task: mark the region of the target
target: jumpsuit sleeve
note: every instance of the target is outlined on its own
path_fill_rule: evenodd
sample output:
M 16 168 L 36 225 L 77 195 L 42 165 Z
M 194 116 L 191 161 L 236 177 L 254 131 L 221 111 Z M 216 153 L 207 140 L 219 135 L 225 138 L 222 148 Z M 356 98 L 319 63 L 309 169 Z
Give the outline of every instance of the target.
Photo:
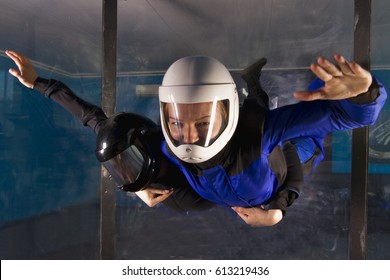
M 283 153 L 286 161 L 287 169 L 286 177 L 283 183 L 279 188 L 275 195 L 269 203 L 269 209 L 280 209 L 285 217 L 286 212 L 286 208 L 292 205 L 295 200 L 299 197 L 300 192 L 303 187 L 304 179 L 303 171 L 301 165 L 300 160 L 295 148 L 291 143 L 287 141 L 283 146 Z
M 293 203 L 298 197 L 297 193 L 293 191 L 291 191 L 287 189 L 283 189 L 277 193 L 274 199 L 270 202 L 268 210 L 269 209 L 280 209 L 282 212 L 283 216 L 285 216 L 287 212 L 287 207 L 291 206 Z
M 270 111 L 265 122 L 263 149 L 268 149 L 269 153 L 278 143 L 298 137 L 309 136 L 315 138 L 323 138 L 329 133 L 336 131 L 356 128 L 374 124 L 387 98 L 387 93 L 383 85 L 373 79 L 373 83 L 370 87 L 369 91 L 353 98 L 342 100 L 319 100 L 307 102 L 302 102 L 278 108 Z
M 286 208 L 292 205 L 295 200 L 299 197 L 299 194 L 304 182 L 304 178 L 299 158 L 294 147 L 287 141 L 283 146 L 283 150 L 287 164 L 287 175 L 283 184 L 270 202 L 269 205 L 269 209 L 280 209 L 284 216 L 286 213 Z M 368 124 L 375 122 L 379 111 L 381 109 L 386 98 L 386 93 L 383 87 L 381 92 L 380 90 L 380 86 L 375 79 L 367 92 L 356 97 L 341 101 L 343 107 L 347 112 L 349 111 L 355 114 L 347 115 L 345 128 L 340 125 L 341 129 L 347 129 L 348 123 L 356 122 L 356 125 L 362 124 L 362 126 L 368 122 Z M 378 104 L 368 110 L 371 111 L 368 115 L 364 115 L 364 111 L 360 114 L 354 111 L 357 103 L 359 105 L 374 103 L 378 98 L 380 94 L 382 97 L 382 102 L 380 99 Z M 319 132 L 321 136 L 323 133 L 328 133 L 325 131 L 323 132 Z M 330 126 L 330 130 L 334 129 L 334 127 Z M 285 130 L 289 130 L 288 126 Z M 348 109 L 352 106 L 351 110 Z
M 40 77 L 38 77 L 34 84 L 34 90 L 36 90 L 45 96 L 57 103 L 69 112 L 81 122 L 86 126 L 90 127 L 96 134 L 99 130 L 100 126 L 107 117 L 101 108 L 88 102 L 87 102 L 75 95 L 71 89 L 61 82 L 53 79 L 48 80 Z

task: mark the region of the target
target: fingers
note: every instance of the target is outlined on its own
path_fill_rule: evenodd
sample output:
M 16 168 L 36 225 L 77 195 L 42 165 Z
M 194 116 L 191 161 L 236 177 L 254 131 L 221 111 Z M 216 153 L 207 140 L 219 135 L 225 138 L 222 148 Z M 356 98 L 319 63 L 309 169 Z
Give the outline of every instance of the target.
M 168 189 L 170 190 L 166 189 L 150 188 L 147 189 L 152 193 L 157 194 L 161 194 L 161 195 L 173 192 L 173 189 Z
M 311 101 L 325 98 L 324 92 L 320 90 L 316 90 L 318 91 L 298 91 L 293 93 L 294 97 L 302 101 Z
M 13 61 L 17 62 L 17 61 L 19 62 L 28 61 L 28 58 L 20 53 L 14 51 L 6 50 L 5 52 L 7 56 L 11 58 Z
M 342 55 L 336 54 L 333 56 L 337 65 L 333 64 L 328 60 L 320 56 L 317 60 L 317 64 L 312 64 L 310 67 L 314 74 L 322 80 L 326 82 L 330 81 L 334 77 L 341 77 L 345 75 L 348 76 L 354 75 L 363 76 L 368 75 L 369 72 L 364 69 L 358 64 L 354 62 L 350 62 L 345 59 Z
M 18 59 L 17 53 L 10 51 L 6 50 L 5 53 L 9 58 L 13 60 L 20 70 L 21 67 L 19 57 Z M 15 77 L 20 78 L 21 75 L 19 71 L 15 71 L 17 70 L 11 68 L 10 70 L 9 68 L 9 73 Z
M 253 227 L 263 226 L 267 226 L 271 224 L 269 222 L 267 219 L 267 215 L 268 211 L 264 210 L 259 207 L 243 208 L 245 207 L 231 207 L 237 214 L 237 215 L 249 225 Z
M 15 61 L 16 58 L 17 60 L 17 53 L 13 52 L 14 51 L 5 50 L 5 54 L 10 58 Z
M 28 58 L 19 53 L 12 51 L 6 50 L 5 52 L 8 57 L 14 61 L 14 62 L 17 66 L 19 71 L 15 70 L 17 69 L 10 68 L 9 71 L 10 74 L 19 79 L 20 82 L 24 85 L 30 88 L 32 88 L 37 75 L 34 68 L 33 68 L 31 63 Z
M 168 197 L 173 193 L 173 190 L 161 189 L 149 188 L 151 189 L 148 189 L 151 195 L 151 200 L 153 201 L 154 205 L 164 200 Z
M 247 208 L 239 207 L 231 207 L 231 209 L 237 213 L 241 218 L 242 219 L 247 222 L 248 216 L 249 216 L 247 210 Z
M 310 67 L 311 71 L 319 78 L 324 81 L 327 82 L 333 79 L 333 77 L 339 77 L 343 76 L 343 72 L 341 71 L 339 67 L 332 63 L 328 60 L 322 57 L 318 57 L 317 62 L 317 64 L 311 64 Z
M 14 51 L 6 50 L 5 52 L 7 56 L 9 56 L 12 60 L 13 58 L 13 60 L 18 58 L 19 56 L 20 58 L 20 54 Z
M 371 73 L 360 66 L 358 63 L 354 62 L 350 62 L 349 65 L 349 66 L 355 75 L 360 77 L 367 78 L 371 77 Z
M 335 61 L 337 62 L 338 66 L 344 75 L 351 75 L 355 74 L 351 66 L 351 64 L 357 64 L 355 63 L 351 63 L 346 60 L 345 59 L 344 57 L 338 54 L 335 54 L 334 57 Z
M 21 67 L 22 58 L 21 54 L 11 51 L 6 50 L 5 52 L 8 57 L 13 60 L 18 67 L 20 71 Z
M 326 72 L 334 77 L 339 77 L 343 75 L 343 74 L 338 65 L 337 66 L 326 59 L 322 57 L 319 57 L 317 60 L 319 66 Z
M 315 64 L 311 64 L 310 67 L 311 71 L 319 78 L 325 82 L 330 81 L 333 77 L 333 75 L 331 74 L 325 69 L 320 65 Z
M 239 206 L 235 207 L 231 207 L 231 209 L 235 211 L 237 213 L 241 213 L 245 211 L 245 208 L 241 207 L 237 207 Z
M 163 193 L 165 194 L 159 194 L 154 196 L 152 199 L 153 206 L 154 206 L 163 201 L 171 195 L 172 195 L 173 191 L 169 191 L 169 189 L 168 192 Z
M 136 192 L 136 195 L 150 207 L 153 207 L 167 198 L 173 193 L 173 190 L 167 190 L 151 188 L 148 188 L 141 191 Z
M 5 52 L 8 57 L 13 60 L 18 67 L 21 72 L 24 66 L 25 67 L 32 66 L 32 65 L 29 59 L 23 55 L 17 52 L 6 50 Z
M 240 207 L 231 207 L 231 209 L 241 216 L 242 215 L 248 216 L 247 209 L 248 208 Z
M 325 100 L 323 99 L 332 100 L 337 100 L 344 99 L 356 96 L 361 93 L 366 92 L 372 81 L 372 77 L 370 72 L 364 69 L 358 64 L 354 62 L 349 62 L 342 56 L 336 53 L 334 56 L 335 64 L 322 57 L 317 58 L 317 64 L 311 64 L 310 68 L 315 75 L 320 79 L 325 82 L 324 86 L 313 91 L 299 91 L 294 93 L 294 97 L 302 101 Z
M 313 73 L 319 78 L 325 82 L 330 81 L 334 77 L 341 77 L 347 75 L 356 75 L 355 69 L 357 72 L 361 72 L 362 68 L 354 62 L 349 62 L 342 56 L 338 54 L 334 54 L 334 60 L 336 61 L 337 65 L 322 57 L 317 58 L 317 64 L 312 64 L 310 67 Z
M 253 215 L 254 208 L 249 208 L 241 207 L 235 206 L 237 207 L 231 207 L 231 209 L 237 213 L 237 214 L 241 216 L 239 217 L 244 217 L 248 218 L 252 213 Z
M 20 77 L 21 79 L 21 75 L 20 72 L 16 70 L 11 68 L 10 70 L 9 68 L 9 73 L 15 77 L 19 79 Z

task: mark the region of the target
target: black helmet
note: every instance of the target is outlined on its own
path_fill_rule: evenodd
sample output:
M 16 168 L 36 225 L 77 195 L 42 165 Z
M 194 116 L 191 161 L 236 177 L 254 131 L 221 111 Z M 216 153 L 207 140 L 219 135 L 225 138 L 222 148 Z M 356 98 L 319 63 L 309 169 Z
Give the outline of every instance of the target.
M 162 134 L 158 126 L 151 120 L 145 117 L 132 113 L 118 113 L 105 120 L 98 133 L 97 138 L 97 147 L 95 153 L 98 160 L 103 164 L 122 190 L 134 192 L 144 189 L 157 177 L 161 158 L 160 143 L 161 145 Z

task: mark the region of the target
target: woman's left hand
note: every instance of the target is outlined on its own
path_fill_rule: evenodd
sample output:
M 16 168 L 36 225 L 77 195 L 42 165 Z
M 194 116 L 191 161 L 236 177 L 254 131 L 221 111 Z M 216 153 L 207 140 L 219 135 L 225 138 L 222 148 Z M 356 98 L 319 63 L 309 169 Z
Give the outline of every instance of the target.
M 136 195 L 150 207 L 154 207 L 154 206 L 168 198 L 173 192 L 173 190 L 166 190 L 154 188 L 147 188 L 143 190 L 136 192 Z
M 275 209 L 265 210 L 258 207 L 247 208 L 241 207 L 232 207 L 232 211 L 233 210 L 249 225 L 253 227 L 268 226 L 272 226 L 278 223 L 282 220 L 283 216 L 282 211 L 279 209 Z
M 322 57 L 317 58 L 317 64 L 310 64 L 311 71 L 320 79 L 325 82 L 325 85 L 321 88 L 317 90 L 307 91 L 299 91 L 294 93 L 295 98 L 305 101 L 311 101 L 319 99 L 326 100 L 336 100 L 345 99 L 357 96 L 362 93 L 367 92 L 372 82 L 372 77 L 370 72 L 364 69 L 358 64 L 354 62 L 349 62 L 342 56 L 337 54 L 333 56 L 336 63 L 333 63 Z
M 29 59 L 25 56 L 20 53 L 13 51 L 7 51 L 9 50 L 5 51 L 6 55 L 14 61 L 18 68 L 18 70 L 14 69 L 13 68 L 9 69 L 9 73 L 13 75 L 15 77 L 25 86 L 29 88 L 33 88 L 35 80 L 37 79 L 38 75 Z

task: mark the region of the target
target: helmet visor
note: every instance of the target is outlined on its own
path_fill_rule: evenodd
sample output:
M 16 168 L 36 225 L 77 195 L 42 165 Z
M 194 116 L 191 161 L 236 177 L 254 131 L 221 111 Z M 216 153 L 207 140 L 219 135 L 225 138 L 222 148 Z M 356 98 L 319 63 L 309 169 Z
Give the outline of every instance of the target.
M 114 179 L 118 186 L 128 191 L 137 191 L 145 187 L 143 184 L 148 181 L 148 178 L 141 178 L 148 174 L 146 171 L 149 167 L 150 162 L 146 156 L 134 145 L 130 145 L 127 149 L 123 151 L 119 154 L 107 161 L 103 162 L 104 166 Z
M 195 103 L 190 104 L 184 103 L 166 103 L 162 102 L 164 123 L 167 132 L 171 140 L 176 147 L 182 144 L 192 144 L 204 147 L 210 146 L 226 128 L 228 117 L 228 109 L 229 103 L 227 99 L 225 100 L 217 100 L 209 102 Z

